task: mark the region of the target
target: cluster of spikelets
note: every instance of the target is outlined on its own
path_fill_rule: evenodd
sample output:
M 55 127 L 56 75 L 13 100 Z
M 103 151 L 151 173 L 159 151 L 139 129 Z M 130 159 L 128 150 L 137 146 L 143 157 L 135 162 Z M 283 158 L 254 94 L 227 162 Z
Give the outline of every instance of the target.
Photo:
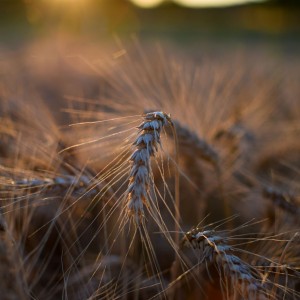
M 224 291 L 232 293 L 236 293 L 244 299 L 255 299 L 259 297 L 259 294 L 264 294 L 264 288 L 261 282 L 260 274 L 252 267 L 237 256 L 233 254 L 233 248 L 228 243 L 226 236 L 222 236 L 213 230 L 200 231 L 200 229 L 196 228 L 191 231 L 187 232 L 182 242 L 183 246 L 191 247 L 199 250 L 200 258 L 200 263 L 212 262 L 215 263 L 217 269 L 220 275 L 222 285 L 230 285 L 224 287 Z
M 110 64 L 101 79 L 104 95 L 95 95 L 97 100 L 73 99 L 68 112 L 76 115 L 77 126 L 60 130 L 49 116 L 47 109 L 17 102 L 13 109 L 4 100 L 1 107 L 6 120 L 0 127 L 1 238 L 0 245 L 1 272 L 10 280 L 1 280 L 0 287 L 7 299 L 185 299 L 300 299 L 300 264 L 298 232 L 299 228 L 299 144 L 296 140 L 297 126 L 284 125 L 291 138 L 286 149 L 279 149 L 280 139 L 287 134 L 274 124 L 263 126 L 265 119 L 288 124 L 290 119 L 280 111 L 270 116 L 265 106 L 275 107 L 268 96 L 269 83 L 256 93 L 262 98 L 248 104 L 248 99 L 262 79 L 245 61 L 245 75 L 234 80 L 236 88 L 227 80 L 233 65 L 221 68 L 212 61 L 202 63 L 203 73 L 192 72 L 192 67 L 183 68 L 186 62 L 179 59 L 175 65 L 164 60 L 153 63 L 135 55 L 126 62 L 130 54 L 113 69 Z M 241 97 L 246 99 L 247 109 L 240 108 Z M 200 221 L 203 227 L 195 226 Z
M 131 166 L 129 184 L 127 191 L 127 205 L 129 214 L 133 216 L 137 225 L 144 216 L 144 206 L 149 209 L 150 203 L 150 188 L 152 184 L 150 159 L 154 156 L 161 144 L 160 136 L 162 128 L 166 125 L 171 123 L 170 116 L 162 112 L 151 112 L 144 115 L 142 124 L 138 127 L 139 133 L 134 143 L 136 149 L 130 157 Z

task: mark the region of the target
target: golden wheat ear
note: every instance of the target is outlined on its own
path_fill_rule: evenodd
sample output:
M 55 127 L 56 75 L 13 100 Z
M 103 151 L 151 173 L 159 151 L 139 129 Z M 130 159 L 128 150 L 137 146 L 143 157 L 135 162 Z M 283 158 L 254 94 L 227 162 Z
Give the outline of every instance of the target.
M 170 116 L 163 112 L 153 112 L 147 113 L 143 116 L 143 122 L 138 126 L 139 132 L 134 144 L 136 149 L 130 158 L 131 165 L 129 183 L 126 193 L 127 212 L 130 217 L 133 217 L 136 224 L 140 224 L 142 219 L 144 218 L 144 206 L 149 209 L 150 201 L 150 195 L 149 195 L 152 182 L 150 160 L 158 151 L 158 149 L 161 144 L 160 134 L 163 127 L 171 123 Z
M 237 250 L 229 244 L 229 239 L 224 233 L 213 230 L 203 230 L 196 228 L 185 234 L 181 244 L 184 247 L 191 247 L 196 250 L 201 252 L 199 254 L 200 263 L 206 264 L 210 262 L 214 264 L 219 273 L 221 285 L 225 284 L 225 286 L 221 286 L 224 295 L 234 294 L 235 296 L 239 296 L 245 299 L 258 299 L 260 295 L 264 295 L 266 292 L 259 273 L 256 269 L 234 254 Z
M 184 126 L 179 122 L 173 119 L 174 128 L 175 127 L 178 138 L 179 147 L 183 150 L 182 152 L 189 156 L 191 156 L 195 159 L 196 158 L 205 161 L 213 166 L 213 167 L 218 168 L 219 164 L 219 155 L 215 148 L 205 140 L 201 138 L 194 132 L 188 128 Z M 166 132 L 169 133 L 169 131 Z
M 284 191 L 277 188 L 277 189 L 271 186 L 264 186 L 262 189 L 262 195 L 267 199 L 271 200 L 273 204 L 279 207 L 283 210 L 291 214 L 296 215 L 300 215 L 300 208 L 296 200 L 296 196 L 289 192 Z

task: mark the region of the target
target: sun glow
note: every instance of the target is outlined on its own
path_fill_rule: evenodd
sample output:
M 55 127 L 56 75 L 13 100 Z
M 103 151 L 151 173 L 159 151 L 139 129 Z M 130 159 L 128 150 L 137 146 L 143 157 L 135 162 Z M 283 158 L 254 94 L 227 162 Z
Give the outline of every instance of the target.
M 243 4 L 253 2 L 261 2 L 265 0 L 172 0 L 175 2 L 182 5 L 190 7 L 211 7 L 230 6 L 239 4 Z
M 157 6 L 165 1 L 163 0 L 131 0 L 131 2 L 140 7 L 147 8 L 149 8 Z
M 174 2 L 187 7 L 222 7 L 248 3 L 253 2 L 262 2 L 266 0 L 171 0 Z M 148 8 L 149 8 L 157 6 L 162 3 L 166 1 L 164 0 L 131 0 L 133 3 L 141 7 Z

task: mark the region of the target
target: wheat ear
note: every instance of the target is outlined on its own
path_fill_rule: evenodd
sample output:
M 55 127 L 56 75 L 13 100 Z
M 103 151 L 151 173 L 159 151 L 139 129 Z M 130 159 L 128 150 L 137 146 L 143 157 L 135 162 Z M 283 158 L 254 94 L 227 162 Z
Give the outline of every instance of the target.
M 227 238 L 218 233 L 213 230 L 201 231 L 197 228 L 185 233 L 185 235 L 181 245 L 191 247 L 195 249 L 199 249 L 202 253 L 201 262 L 214 262 L 221 275 L 226 276 L 231 284 L 232 291 L 237 290 L 244 299 L 256 299 L 257 296 L 263 292 L 263 287 L 260 281 L 258 272 L 252 267 L 237 256 L 233 254 L 234 249 L 227 243 Z
M 297 204 L 296 197 L 292 194 L 288 192 L 282 191 L 271 186 L 267 186 L 262 188 L 262 194 L 266 199 L 270 199 L 275 205 L 288 212 L 294 215 L 299 215 L 300 213 L 300 209 L 298 205 Z
M 151 157 L 154 157 L 161 143 L 160 136 L 161 131 L 164 126 L 172 123 L 170 116 L 163 112 L 153 112 L 143 115 L 143 121 L 138 128 L 139 130 L 138 135 L 134 143 L 136 149 L 130 158 L 131 165 L 129 183 L 126 193 L 127 209 L 129 216 L 133 216 L 136 224 L 139 224 L 144 215 L 144 205 L 149 209 L 149 203 L 151 183 L 152 182 L 150 161 Z
M 174 126 L 175 126 L 178 137 L 178 141 L 180 146 L 184 151 L 186 153 L 191 156 L 195 158 L 195 156 L 201 160 L 205 161 L 217 168 L 219 163 L 219 156 L 217 152 L 208 142 L 201 138 L 194 132 L 177 121 L 173 121 Z

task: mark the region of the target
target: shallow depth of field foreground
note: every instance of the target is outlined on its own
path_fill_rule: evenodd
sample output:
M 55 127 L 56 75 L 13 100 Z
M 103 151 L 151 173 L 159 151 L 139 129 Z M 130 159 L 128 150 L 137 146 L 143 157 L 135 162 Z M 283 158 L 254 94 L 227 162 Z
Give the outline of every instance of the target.
M 1 77 L 1 142 L 0 146 L 1 200 L 0 282 L 2 299 L 281 299 L 300 299 L 300 239 L 299 235 L 300 151 L 299 60 L 275 60 L 258 48 L 254 53 L 247 50 L 234 55 L 227 52 L 226 57 L 209 54 L 186 55 L 169 46 L 146 46 L 137 41 L 117 49 L 97 52 L 98 60 L 88 60 L 86 56 L 62 57 L 51 55 L 53 61 L 33 59 L 28 55 L 34 48 L 23 49 L 23 56 L 5 60 Z

